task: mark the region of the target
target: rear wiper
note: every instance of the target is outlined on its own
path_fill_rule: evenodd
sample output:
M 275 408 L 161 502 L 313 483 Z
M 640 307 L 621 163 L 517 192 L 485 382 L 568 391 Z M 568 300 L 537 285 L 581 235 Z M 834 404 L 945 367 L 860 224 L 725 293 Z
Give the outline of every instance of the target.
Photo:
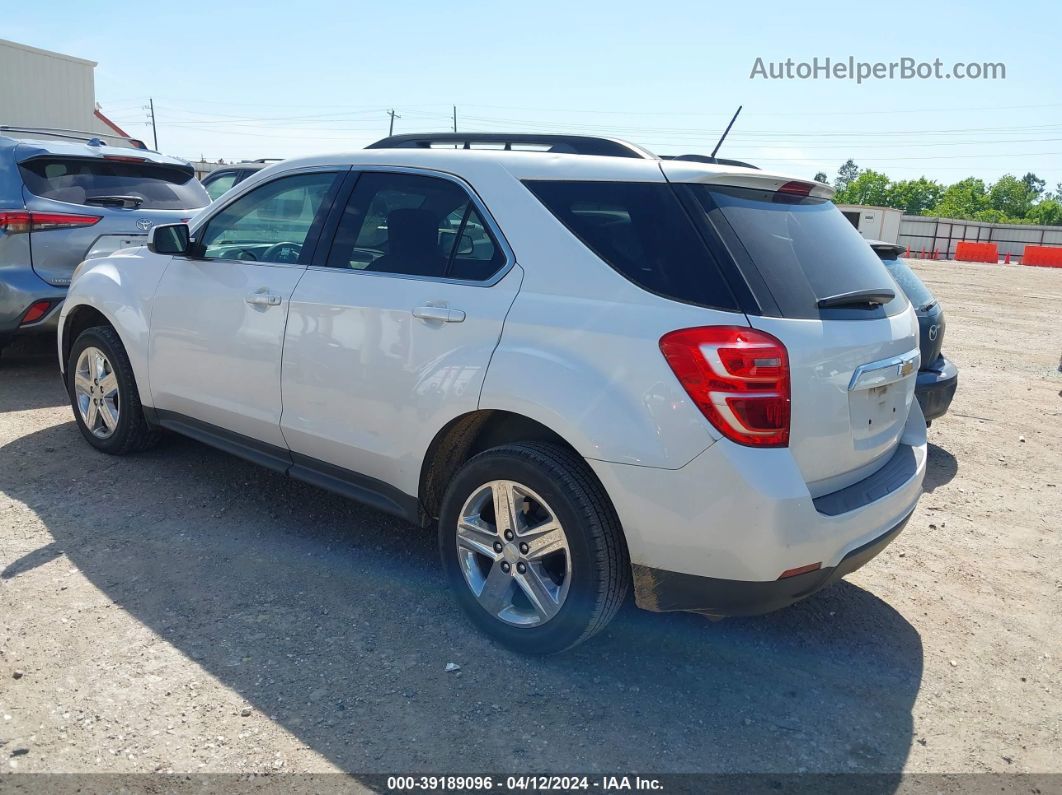
M 113 205 L 135 209 L 139 208 L 146 199 L 137 196 L 123 195 L 98 195 L 89 197 L 84 200 L 85 204 Z
M 871 289 L 846 292 L 820 299 L 817 303 L 818 308 L 861 307 L 871 308 L 886 304 L 895 298 L 895 291 L 885 288 Z

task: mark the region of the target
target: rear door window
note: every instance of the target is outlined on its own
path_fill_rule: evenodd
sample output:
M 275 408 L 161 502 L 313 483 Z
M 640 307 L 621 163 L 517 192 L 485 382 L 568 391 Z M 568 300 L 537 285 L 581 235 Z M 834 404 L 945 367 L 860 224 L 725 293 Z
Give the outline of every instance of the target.
M 506 259 L 467 192 L 455 182 L 437 177 L 404 173 L 366 172 L 360 175 L 343 214 L 326 264 L 331 267 L 428 277 L 481 281 L 489 279 L 502 267 Z
M 130 162 L 100 158 L 37 157 L 20 163 L 19 167 L 27 189 L 36 196 L 69 203 L 92 206 L 182 210 L 201 208 L 210 203 L 209 196 L 190 169 L 168 164 L 148 162 Z
M 907 304 L 882 262 L 858 232 L 830 200 L 743 187 L 688 185 L 689 190 L 725 240 L 735 236 L 762 278 L 783 316 L 797 318 L 869 319 L 902 312 Z M 846 293 L 890 288 L 896 296 L 892 301 L 876 309 L 852 308 L 819 309 L 818 300 Z
M 524 184 L 576 237 L 606 263 L 629 280 L 652 293 L 687 303 L 736 311 L 738 306 L 713 257 L 669 185 L 658 183 L 593 182 L 585 181 L 528 181 Z

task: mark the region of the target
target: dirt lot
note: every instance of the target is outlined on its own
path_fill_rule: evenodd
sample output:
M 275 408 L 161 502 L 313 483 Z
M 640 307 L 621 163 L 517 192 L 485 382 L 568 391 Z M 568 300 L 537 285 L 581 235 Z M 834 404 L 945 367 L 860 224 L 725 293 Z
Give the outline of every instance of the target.
M 442 589 L 433 538 L 391 518 L 177 437 L 149 454 L 117 460 L 89 451 L 73 424 L 49 349 L 8 351 L 0 364 L 0 764 L 9 771 L 118 771 L 583 772 L 771 771 L 1062 772 L 1062 569 L 1062 372 L 1062 271 L 923 262 L 918 268 L 944 304 L 949 324 L 944 350 L 962 370 L 952 413 L 932 427 L 927 491 L 905 533 L 872 564 L 810 600 L 768 617 L 712 623 L 695 616 L 646 614 L 628 606 L 604 635 L 564 656 L 529 660 L 495 647 L 470 628 Z

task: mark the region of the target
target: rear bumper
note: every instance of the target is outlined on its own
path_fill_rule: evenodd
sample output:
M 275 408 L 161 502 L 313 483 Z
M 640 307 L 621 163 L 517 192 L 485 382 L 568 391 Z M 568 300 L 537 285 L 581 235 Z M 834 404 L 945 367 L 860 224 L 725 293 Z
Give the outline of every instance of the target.
M 910 518 L 909 513 L 896 526 L 869 542 L 848 552 L 836 566 L 773 581 L 762 582 L 719 579 L 639 566 L 633 566 L 639 605 L 655 611 L 683 611 L 700 613 L 713 618 L 758 615 L 786 607 L 823 589 L 864 565 L 882 551 L 905 527 Z
M 638 605 L 649 610 L 693 610 L 719 616 L 764 612 L 802 598 L 872 558 L 902 527 L 920 498 L 927 456 L 925 420 L 914 402 L 900 442 L 892 457 L 871 476 L 836 492 L 813 498 L 789 449 L 751 449 L 722 439 L 677 471 L 588 460 L 615 505 L 628 544 Z M 778 581 L 784 571 L 817 564 L 819 570 Z
M 921 407 L 926 420 L 933 420 L 945 414 L 950 406 L 957 387 L 958 371 L 955 365 L 941 355 L 931 366 L 919 371 L 916 382 L 916 397 Z
M 63 300 L 66 298 L 67 288 L 51 286 L 38 276 L 28 264 L 23 266 L 0 266 L 0 340 L 7 340 L 16 335 L 52 332 L 56 330 Z M 54 304 L 42 319 L 32 324 L 20 325 L 21 319 L 31 304 L 42 299 L 50 301 Z

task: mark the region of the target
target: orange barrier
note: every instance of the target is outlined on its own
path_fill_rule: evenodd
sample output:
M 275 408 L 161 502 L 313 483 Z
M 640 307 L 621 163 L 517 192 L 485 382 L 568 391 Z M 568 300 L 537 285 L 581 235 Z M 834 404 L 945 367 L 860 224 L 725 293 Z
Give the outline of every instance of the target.
M 956 254 L 955 259 L 959 261 L 974 262 L 998 263 L 998 248 L 996 243 L 985 243 L 965 242 L 956 243 Z
M 1062 247 L 1054 246 L 1040 246 L 1026 245 L 1022 259 L 1022 264 L 1027 265 L 1047 267 L 1062 267 Z

